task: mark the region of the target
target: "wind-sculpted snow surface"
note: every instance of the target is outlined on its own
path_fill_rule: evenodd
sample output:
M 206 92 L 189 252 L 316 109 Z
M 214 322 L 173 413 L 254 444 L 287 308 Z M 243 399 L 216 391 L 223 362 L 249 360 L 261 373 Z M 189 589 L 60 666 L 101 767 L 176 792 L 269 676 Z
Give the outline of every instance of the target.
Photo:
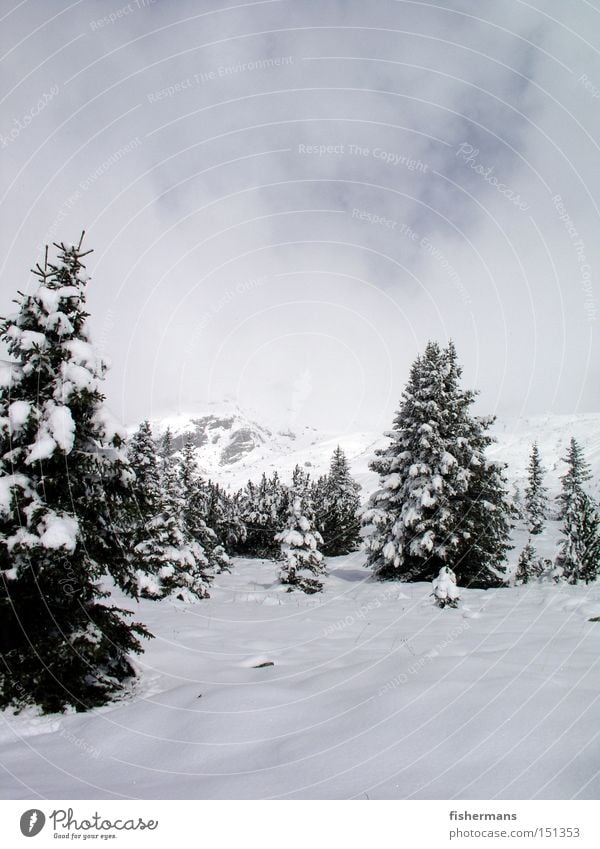
M 534 582 L 514 589 L 462 590 L 458 608 L 435 608 L 430 585 L 372 582 L 361 554 L 329 560 L 322 594 L 287 593 L 279 583 L 277 563 L 235 560 L 232 573 L 217 576 L 208 599 L 193 607 L 168 600 L 140 602 L 134 613 L 156 636 L 136 663 L 141 675 L 136 691 L 120 702 L 82 715 L 36 717 L 32 711 L 0 714 L 0 793 L 3 798 L 268 798 L 598 798 L 600 650 L 600 590 L 600 586 L 558 586 Z

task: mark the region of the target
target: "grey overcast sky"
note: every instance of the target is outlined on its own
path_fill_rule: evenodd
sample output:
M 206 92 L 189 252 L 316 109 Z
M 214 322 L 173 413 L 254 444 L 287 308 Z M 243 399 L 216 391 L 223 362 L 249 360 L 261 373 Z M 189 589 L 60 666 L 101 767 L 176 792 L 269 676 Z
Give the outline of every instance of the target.
M 266 0 L 232 3 L 215 0 L 63 0 L 2 0 L 0 18 L 2 111 L 0 121 L 2 314 L 19 288 L 32 286 L 30 268 L 41 256 L 45 241 L 77 239 L 81 228 L 87 231 L 90 312 L 94 341 L 113 363 L 105 387 L 112 411 L 127 423 L 168 411 L 198 410 L 207 401 L 230 398 L 272 423 L 298 422 L 337 432 L 388 427 L 412 360 L 429 339 L 455 339 L 468 385 L 481 389 L 478 410 L 503 415 L 600 410 L 597 328 L 600 300 L 600 3 L 586 0 L 439 0 Z

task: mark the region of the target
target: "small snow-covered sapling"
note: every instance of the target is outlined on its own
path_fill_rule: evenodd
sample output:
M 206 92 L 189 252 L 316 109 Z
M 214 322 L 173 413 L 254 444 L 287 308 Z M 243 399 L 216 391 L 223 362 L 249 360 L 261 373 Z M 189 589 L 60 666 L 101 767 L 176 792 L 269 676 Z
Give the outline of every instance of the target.
M 448 567 L 442 567 L 437 577 L 432 581 L 433 593 L 437 607 L 443 608 L 447 606 L 456 608 L 460 597 L 459 590 L 456 583 L 456 574 Z

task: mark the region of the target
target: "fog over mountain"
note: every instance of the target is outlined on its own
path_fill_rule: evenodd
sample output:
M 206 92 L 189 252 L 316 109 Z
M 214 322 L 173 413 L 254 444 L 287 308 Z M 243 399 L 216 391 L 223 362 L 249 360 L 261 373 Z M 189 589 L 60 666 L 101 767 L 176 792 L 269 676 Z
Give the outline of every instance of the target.
M 3 92 L 0 255 L 3 284 L 0 313 L 8 310 L 15 289 L 31 286 L 30 269 L 48 240 L 76 238 L 87 229 L 90 313 L 96 341 L 114 363 L 107 386 L 111 407 L 126 422 L 195 408 L 227 397 L 276 421 L 282 431 L 299 423 L 340 434 L 388 428 L 411 362 L 429 338 L 455 339 L 468 385 L 480 388 L 479 410 L 509 416 L 598 410 L 597 302 L 600 93 L 598 8 L 583 2 L 442 3 L 274 0 L 223 5 L 205 0 L 48 3 L 2 3 Z

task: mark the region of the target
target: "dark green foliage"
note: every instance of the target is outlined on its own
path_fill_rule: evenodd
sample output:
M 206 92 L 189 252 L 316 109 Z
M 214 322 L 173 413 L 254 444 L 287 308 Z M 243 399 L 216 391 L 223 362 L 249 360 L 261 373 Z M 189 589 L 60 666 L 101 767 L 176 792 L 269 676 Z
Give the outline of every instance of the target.
M 514 581 L 518 584 L 526 584 L 536 578 L 540 577 L 544 570 L 544 565 L 541 559 L 537 556 L 537 552 L 529 539 L 519 557 Z
M 319 549 L 323 541 L 321 536 L 315 528 L 315 515 L 308 488 L 297 476 L 296 481 L 300 488 L 291 492 L 286 527 L 276 535 L 275 541 L 280 544 L 283 563 L 280 575 L 281 584 L 288 585 L 290 591 L 297 588 L 308 594 L 313 594 L 322 590 L 322 582 L 318 579 L 325 571 L 323 556 Z
M 129 446 L 130 463 L 135 475 L 134 492 L 138 513 L 131 529 L 131 553 L 137 568 L 137 579 L 141 595 L 150 598 L 162 598 L 172 593 L 181 600 L 191 601 L 208 596 L 207 560 L 201 547 L 186 530 L 183 490 L 171 452 L 172 440 L 170 430 L 166 432 L 161 442 L 159 461 L 149 422 L 144 422 L 132 439 Z
M 0 631 L 0 705 L 21 708 L 27 705 L 37 705 L 43 713 L 62 712 L 68 707 L 83 711 L 106 703 L 123 691 L 125 682 L 136 674 L 126 655 L 142 651 L 137 636 L 151 636 L 141 624 L 128 624 L 123 618 L 132 614 L 115 606 L 105 605 L 99 600 L 105 595 L 95 588 L 77 585 L 78 569 L 69 558 L 64 558 L 62 575 L 73 574 L 73 584 L 60 583 L 63 579 L 46 574 L 36 580 L 40 561 L 32 560 L 31 574 L 20 579 L 18 588 L 7 582 L 1 590 L 2 627 Z M 59 567 L 58 557 L 53 566 Z
M 135 476 L 132 486 L 135 509 L 135 513 L 129 529 L 129 546 L 132 560 L 136 567 L 136 575 L 140 596 L 160 599 L 164 594 L 161 571 L 169 561 L 169 550 L 170 546 L 168 521 L 164 511 L 164 501 L 155 445 L 149 421 L 144 421 L 130 441 L 128 447 L 128 457 L 131 468 Z
M 347 554 L 357 549 L 360 541 L 360 520 L 358 514 L 360 503 L 359 493 L 360 487 L 352 477 L 347 459 L 339 445 L 333 454 L 328 475 L 320 477 L 312 488 L 312 499 L 315 506 L 317 527 L 323 539 L 322 551 L 327 556 L 338 556 Z
M 493 440 L 487 432 L 494 419 L 474 417 L 469 412 L 476 393 L 460 388 L 461 371 L 453 344 L 442 350 L 436 343 L 429 343 L 423 355 L 414 362 L 391 433 L 389 446 L 377 452 L 371 468 L 380 474 L 380 488 L 371 498 L 363 518 L 367 531 L 368 562 L 379 578 L 412 581 L 432 580 L 446 566 L 454 571 L 461 586 L 486 587 L 501 585 L 512 515 L 502 465 L 487 460 L 485 452 Z
M 566 456 L 560 459 L 567 465 L 567 471 L 561 478 L 561 491 L 558 497 L 559 519 L 565 519 L 570 505 L 575 496 L 584 492 L 584 484 L 591 479 L 590 467 L 586 461 L 582 449 L 574 438 L 571 438 Z
M 304 497 L 310 487 L 310 475 L 306 472 L 297 464 L 294 469 L 292 474 L 291 489 L 294 494 L 294 497 Z
M 182 503 L 181 512 L 185 534 L 195 548 L 195 555 L 201 569 L 216 573 L 229 569 L 229 558 L 219 541 L 216 532 L 207 523 L 209 504 L 209 492 L 208 487 L 199 472 L 193 443 L 188 439 L 184 445 L 178 469 Z
M 122 542 L 129 521 L 133 478 L 124 451 L 124 433 L 114 426 L 103 407 L 104 397 L 100 389 L 106 366 L 90 346 L 86 320 L 81 242 L 76 248 L 58 244 L 59 263 L 36 268 L 39 285 L 32 295 L 18 297 L 18 313 L 1 321 L 0 335 L 12 361 L 4 368 L 0 396 L 0 706 L 37 704 L 45 711 L 61 711 L 72 705 L 78 711 L 104 704 L 121 691 L 133 673 L 127 654 L 142 651 L 138 636 L 149 636 L 142 625 L 126 623 L 127 612 L 103 602 L 107 596 L 98 583 L 107 574 L 126 592 L 134 595 L 137 586 L 132 562 Z
M 600 517 L 596 505 L 588 495 L 580 491 L 574 493 L 569 502 L 564 519 L 562 534 L 564 538 L 556 563 L 555 573 L 560 579 L 572 584 L 582 581 L 586 584 L 596 580 L 600 571 Z
M 215 532 L 218 542 L 228 555 L 233 555 L 246 540 L 246 529 L 241 517 L 238 499 L 229 495 L 220 485 L 209 480 L 207 486 L 207 507 L 206 524 Z
M 528 468 L 528 478 L 525 490 L 525 508 L 529 531 L 533 536 L 542 532 L 546 518 L 547 492 L 543 484 L 544 470 L 542 466 L 537 443 L 533 443 Z
M 276 472 L 269 480 L 264 472 L 258 486 L 249 481 L 245 488 L 237 498 L 241 517 L 246 529 L 246 535 L 237 546 L 237 553 L 247 556 L 274 559 L 279 556 L 279 546 L 275 541 L 275 536 L 286 524 L 288 505 L 288 497 L 287 488 L 283 486 Z

